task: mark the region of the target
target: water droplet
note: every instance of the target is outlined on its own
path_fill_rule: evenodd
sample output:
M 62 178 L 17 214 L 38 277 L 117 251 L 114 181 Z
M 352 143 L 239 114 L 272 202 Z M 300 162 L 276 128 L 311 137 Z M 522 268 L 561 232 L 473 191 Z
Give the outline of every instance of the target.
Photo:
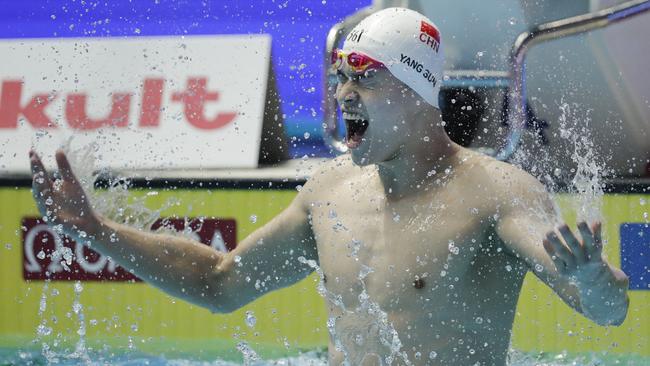
M 351 246 L 351 254 L 357 261 L 358 259 L 358 253 L 360 249 L 361 245 L 361 241 L 360 241 L 356 239 L 352 239 Z
M 249 220 L 252 223 L 256 223 L 257 221 L 257 216 L 253 214 L 254 215 L 250 215 Z
M 433 360 L 434 359 L 437 357 L 437 352 L 433 351 L 431 351 L 429 355 L 429 358 Z
M 356 344 L 360 346 L 363 345 L 363 336 L 359 334 L 357 334 L 354 339 Z
M 511 25 L 515 25 L 517 23 L 517 19 L 514 17 L 510 17 L 509 20 L 509 24 Z
M 45 203 L 47 206 L 51 206 L 53 203 L 53 199 L 51 197 L 47 197 L 46 201 L 45 199 Z
M 255 317 L 253 312 L 251 311 L 246 311 L 245 316 L 245 321 L 248 327 L 252 328 L 255 326 L 256 322 L 256 317 Z
M 37 257 L 39 259 L 44 259 L 45 257 L 46 256 L 44 251 L 42 250 L 38 252 Z
M 42 324 L 37 327 L 37 334 L 40 336 L 47 336 L 52 333 L 52 328 L 46 326 Z
M 450 240 L 448 244 L 448 249 L 452 254 L 457 255 L 459 254 L 459 247 L 455 246 L 455 242 Z
M 399 222 L 400 220 L 400 216 L 399 214 L 395 214 L 393 217 L 393 221 L 395 222 Z
M 538 272 L 542 272 L 544 268 L 543 267 L 541 264 L 536 264 L 535 266 L 535 270 Z
M 310 138 L 310 134 L 309 132 L 305 132 L 303 135 L 304 139 L 308 139 Z
M 512 270 L 512 266 L 510 265 L 506 265 L 505 267 L 506 271 L 510 272 Z
M 483 319 L 482 317 L 476 317 L 475 319 L 475 323 L 478 324 L 482 324 L 484 320 Z
M 362 280 L 368 276 L 369 274 L 374 272 L 374 271 L 371 267 L 364 265 L 360 266 L 362 267 L 358 277 L 360 281 L 361 280 Z

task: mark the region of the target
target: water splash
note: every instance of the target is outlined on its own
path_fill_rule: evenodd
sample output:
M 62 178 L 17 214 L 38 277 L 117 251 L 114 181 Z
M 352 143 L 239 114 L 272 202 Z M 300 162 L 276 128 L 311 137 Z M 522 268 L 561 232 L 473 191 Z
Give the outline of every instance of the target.
M 74 290 L 73 311 L 76 316 L 79 323 L 79 327 L 76 333 L 79 335 L 79 339 L 76 345 L 75 350 L 72 354 L 68 355 L 67 358 L 82 361 L 87 364 L 91 361 L 86 345 L 86 327 L 85 316 L 83 310 L 83 306 L 81 302 L 81 294 L 83 290 L 83 287 L 80 281 L 76 281 L 74 285 Z
M 69 161 L 74 173 L 87 196 L 91 206 L 96 212 L 109 219 L 138 229 L 149 230 L 160 217 L 162 211 L 179 203 L 176 199 L 169 199 L 159 208 L 155 210 L 146 207 L 146 199 L 151 196 L 153 191 L 141 197 L 132 197 L 128 189 L 130 183 L 128 179 L 121 177 L 116 177 L 108 179 L 108 187 L 104 190 L 95 190 L 95 182 L 104 172 L 96 168 L 97 161 L 96 157 L 97 145 L 92 144 L 72 149 L 73 136 L 64 141 L 62 148 Z M 74 298 L 72 309 L 77 318 L 79 325 L 77 332 L 79 339 L 72 354 L 57 353 L 43 338 L 50 335 L 53 331 L 48 324 L 45 312 L 47 308 L 47 295 L 50 279 L 44 284 L 39 305 L 38 316 L 40 320 L 33 343 L 41 343 L 41 355 L 50 363 L 56 363 L 63 359 L 70 359 L 76 362 L 90 363 L 86 342 L 86 328 L 85 317 L 80 297 L 83 290 L 81 282 L 77 281 L 74 286 Z M 62 242 L 56 241 L 55 250 L 50 254 L 51 264 L 48 270 L 54 272 L 61 268 L 69 273 L 74 257 L 74 252 L 68 247 L 64 246 Z M 154 231 L 196 239 L 195 234 L 186 221 L 186 230 L 179 232 L 165 225 Z M 63 234 L 61 225 L 54 225 L 53 229 L 61 238 Z M 82 241 L 88 237 L 86 232 L 80 231 L 76 239 Z M 200 230 L 201 222 L 196 230 Z M 129 336 L 130 345 L 133 341 Z M 44 216 L 46 223 L 48 218 Z
M 565 351 L 558 354 L 540 353 L 524 353 L 516 350 L 510 349 L 507 356 L 507 365 L 510 366 L 603 366 L 609 364 L 608 362 L 604 362 L 601 358 L 594 354 L 590 354 L 574 356 L 569 356 L 567 352 Z
M 571 202 L 573 210 L 577 213 L 577 220 L 591 222 L 602 221 L 602 205 L 604 193 L 602 179 L 608 172 L 604 169 L 606 156 L 600 156 L 595 148 L 593 132 L 590 126 L 591 120 L 589 111 L 575 103 L 571 104 L 561 101 L 559 107 L 561 113 L 557 121 L 559 134 L 555 148 L 567 149 L 567 154 L 571 160 L 571 167 L 562 166 L 555 155 L 551 154 L 548 146 L 541 145 L 538 140 L 529 148 L 520 148 L 514 154 L 511 162 L 529 172 L 533 175 L 552 191 L 560 191 L 564 189 L 574 198 Z M 542 220 L 546 216 L 540 206 L 531 208 Z M 526 134 L 534 134 L 529 130 Z M 559 214 L 557 206 L 555 211 Z
M 47 294 L 49 287 L 50 280 L 48 278 L 45 282 L 43 287 L 39 304 L 38 316 L 40 320 L 39 324 L 36 329 L 36 336 L 32 343 L 37 344 L 41 341 L 41 354 L 48 363 L 55 363 L 59 361 L 57 354 L 51 350 L 50 345 L 43 339 L 52 334 L 53 329 L 48 326 L 46 315 L 45 313 L 47 308 Z
M 311 267 L 321 278 L 317 287 L 318 292 L 332 305 L 339 308 L 343 315 L 329 318 L 327 322 L 327 327 L 333 341 L 335 348 L 343 354 L 346 365 L 354 365 L 361 364 L 369 356 L 375 356 L 381 360 L 383 364 L 391 365 L 399 358 L 404 365 L 412 365 L 405 352 L 401 350 L 403 346 L 397 332 L 388 318 L 388 314 L 382 310 L 379 304 L 371 300 L 366 288 L 365 280 L 374 270 L 370 267 L 362 264 L 357 279 L 361 286 L 361 291 L 358 296 L 359 304 L 354 310 L 347 310 L 342 295 L 333 293 L 325 288 L 323 271 L 315 260 L 309 260 L 299 256 L 298 261 Z M 356 323 L 362 322 L 365 326 L 365 337 L 359 333 L 359 326 L 349 327 L 344 324 L 347 319 L 351 319 Z M 350 349 L 349 345 L 355 345 L 354 351 Z M 384 355 L 383 360 L 380 355 Z
M 257 354 L 246 342 L 242 341 L 243 342 L 238 343 L 237 348 L 242 354 L 244 358 L 244 365 L 248 366 L 252 364 L 253 362 L 261 360 L 260 359 L 260 358 Z
M 128 178 L 120 176 L 109 176 L 106 170 L 97 168 L 98 159 L 96 158 L 97 144 L 85 145 L 75 149 L 72 148 L 72 137 L 61 147 L 67 156 L 73 171 L 85 192 L 92 208 L 101 215 L 111 220 L 139 229 L 150 230 L 153 225 L 161 216 L 161 212 L 180 203 L 177 199 L 168 199 L 157 209 L 151 209 L 146 206 L 146 200 L 150 197 L 158 194 L 154 191 L 150 191 L 146 195 L 135 197 L 130 194 L 129 189 L 131 182 Z M 163 225 L 158 231 L 177 236 L 192 237 L 192 233 L 178 232 Z M 108 177 L 106 189 L 99 190 L 95 188 L 95 182 L 100 178 Z
M 580 110 L 577 105 L 571 105 L 563 102 L 560 106 L 562 113 L 559 120 L 560 128 L 560 137 L 570 142 L 573 148 L 571 159 L 577 165 L 571 181 L 570 193 L 574 193 L 577 199 L 575 206 L 578 220 L 586 220 L 587 222 L 602 221 L 602 204 L 604 193 L 602 183 L 602 178 L 604 171 L 602 158 L 597 155 L 594 148 L 593 138 L 589 126 L 591 120 L 588 115 L 578 116 L 576 110 Z M 581 120 L 585 122 L 583 126 L 579 127 L 569 121 Z

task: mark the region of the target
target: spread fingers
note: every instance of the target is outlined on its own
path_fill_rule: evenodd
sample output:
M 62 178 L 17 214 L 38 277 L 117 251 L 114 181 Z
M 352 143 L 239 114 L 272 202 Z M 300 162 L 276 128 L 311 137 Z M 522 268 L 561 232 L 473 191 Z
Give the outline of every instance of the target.
M 569 250 L 562 242 L 558 236 L 554 232 L 550 232 L 547 234 L 546 241 L 547 241 L 557 257 L 558 257 L 565 263 L 567 267 L 571 267 L 575 266 L 576 262 L 574 255 Z
M 570 249 L 577 264 L 583 263 L 586 259 L 584 248 L 567 225 L 563 225 L 559 227 L 559 231 L 568 247 Z

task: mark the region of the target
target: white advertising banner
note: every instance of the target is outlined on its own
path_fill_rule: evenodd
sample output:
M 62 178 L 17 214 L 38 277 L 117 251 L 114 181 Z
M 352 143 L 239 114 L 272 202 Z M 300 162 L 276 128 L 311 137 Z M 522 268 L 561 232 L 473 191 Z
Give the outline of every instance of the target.
M 29 172 L 28 151 L 32 146 L 44 156 L 46 165 L 53 166 L 53 152 L 72 136 L 72 146 L 95 144 L 100 166 L 118 169 L 173 169 L 257 167 L 271 50 L 271 40 L 269 35 L 220 35 L 215 36 L 57 39 L 3 40 L 0 44 L 0 173 L 20 174 Z

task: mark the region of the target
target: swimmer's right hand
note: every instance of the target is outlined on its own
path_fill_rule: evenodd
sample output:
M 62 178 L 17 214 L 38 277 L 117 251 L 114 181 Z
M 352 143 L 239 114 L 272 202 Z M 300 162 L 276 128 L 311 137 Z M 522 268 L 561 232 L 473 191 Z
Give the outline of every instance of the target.
M 88 231 L 98 227 L 98 218 L 90 206 L 88 199 L 82 187 L 74 175 L 68 160 L 63 151 L 57 150 L 55 155 L 61 178 L 53 180 L 49 176 L 39 156 L 33 151 L 29 152 L 32 176 L 32 192 L 38 208 L 42 216 L 46 218 L 49 224 L 59 228 L 65 234 L 73 238 L 83 236 L 82 231 L 90 234 Z

